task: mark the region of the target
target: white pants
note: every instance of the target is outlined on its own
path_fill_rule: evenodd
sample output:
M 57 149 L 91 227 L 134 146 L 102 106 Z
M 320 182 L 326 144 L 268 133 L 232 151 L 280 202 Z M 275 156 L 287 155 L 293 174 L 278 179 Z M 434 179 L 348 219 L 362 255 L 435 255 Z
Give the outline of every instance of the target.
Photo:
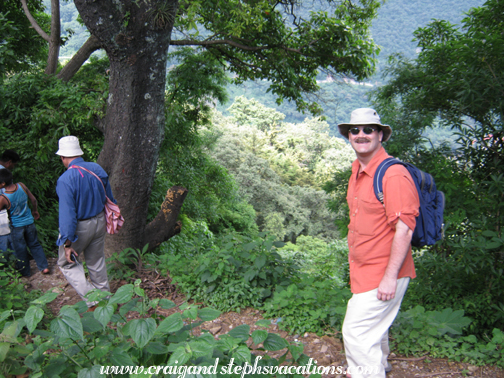
M 84 252 L 84 257 L 89 274 L 91 283 L 86 279 L 84 268 L 82 264 L 68 263 L 65 256 L 65 250 L 62 244 L 59 248 L 59 252 L 58 265 L 67 280 L 81 297 L 84 301 L 86 293 L 95 288 L 105 291 L 110 291 L 104 252 L 104 245 L 106 230 L 106 224 L 104 212 L 102 212 L 94 217 L 89 219 L 77 222 L 77 226 L 75 232 L 78 238 L 72 245 L 73 249 L 78 253 L 80 260 L 82 257 L 82 252 Z M 87 302 L 87 306 L 92 306 L 96 303 L 91 302 Z
M 399 310 L 401 302 L 408 286 L 410 278 L 406 277 L 397 280 L 397 287 L 394 299 L 387 301 L 382 301 L 377 298 L 378 289 L 353 295 L 348 304 L 343 326 L 343 337 L 349 372 L 352 378 L 384 378 L 388 355 L 390 351 L 388 343 L 388 331 L 394 320 Z

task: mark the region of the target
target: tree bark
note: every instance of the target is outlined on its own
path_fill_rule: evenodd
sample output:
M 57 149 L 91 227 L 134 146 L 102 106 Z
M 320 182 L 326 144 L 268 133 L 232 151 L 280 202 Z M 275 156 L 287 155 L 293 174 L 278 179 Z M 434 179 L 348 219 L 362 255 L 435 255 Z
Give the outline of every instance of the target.
M 88 39 L 75 54 L 72 58 L 62 69 L 57 75 L 58 78 L 64 81 L 69 81 L 75 74 L 90 56 L 92 53 L 101 48 L 101 44 L 99 40 L 95 36 L 91 35 Z
M 87 28 L 100 42 L 109 57 L 110 65 L 109 97 L 104 121 L 105 129 L 105 140 L 98 162 L 110 176 L 111 186 L 125 220 L 125 224 L 117 235 L 107 237 L 105 248 L 108 255 L 128 247 L 141 249 L 146 241 L 147 210 L 161 143 L 164 136 L 165 119 L 164 108 L 167 53 L 178 5 L 176 0 L 169 1 L 161 0 L 145 2 L 102 0 L 75 0 L 75 4 Z M 166 22 L 161 24 L 153 22 L 153 16 L 158 11 L 157 7 L 162 7 Z M 169 217 L 163 217 L 166 229 L 171 223 L 173 229 L 180 205 Z M 157 219 L 148 233 L 149 237 L 155 237 L 155 228 L 161 233 L 162 220 Z M 181 204 L 185 195 L 179 194 L 178 200 Z M 159 244 L 162 238 L 156 238 L 154 244 Z M 164 235 L 171 234 L 164 229 Z
M 55 74 L 57 70 L 58 64 L 59 54 L 61 39 L 60 7 L 58 0 L 51 0 L 51 32 L 49 38 L 49 49 L 47 65 L 45 71 L 46 74 L 51 75 Z

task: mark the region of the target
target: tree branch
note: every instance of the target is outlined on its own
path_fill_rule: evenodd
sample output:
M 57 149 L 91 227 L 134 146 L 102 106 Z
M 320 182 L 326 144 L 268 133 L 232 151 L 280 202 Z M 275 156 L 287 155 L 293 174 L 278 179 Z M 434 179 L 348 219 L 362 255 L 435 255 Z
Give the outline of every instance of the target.
M 286 51 L 293 52 L 297 53 L 302 55 L 301 49 L 297 49 L 289 48 L 285 46 L 281 45 L 261 46 L 248 46 L 237 42 L 232 40 L 209 40 L 205 41 L 183 40 L 172 40 L 169 45 L 184 46 L 203 46 L 224 45 L 228 45 L 239 48 L 243 50 L 250 51 L 259 51 L 271 49 L 275 48 L 279 48 Z
M 42 38 L 48 42 L 50 41 L 50 37 L 49 36 L 38 24 L 34 18 L 31 14 L 28 8 L 26 0 L 21 0 L 22 7 L 29 21 L 32 26 Z
M 59 0 L 51 0 L 51 32 L 49 38 L 49 48 L 47 64 L 45 71 L 46 74 L 51 75 L 55 74 L 57 70 L 58 64 L 59 53 L 61 42 L 61 30 L 60 11 L 60 7 Z
M 91 35 L 87 40 L 81 47 L 73 56 L 69 62 L 64 66 L 57 76 L 60 79 L 64 81 L 69 81 L 75 74 L 90 56 L 94 52 L 102 47 L 101 43 L 95 35 Z
M 177 222 L 177 218 L 181 209 L 183 203 L 188 192 L 188 190 L 182 187 L 174 186 L 168 190 L 158 215 L 146 226 L 144 236 L 143 244 L 149 244 L 148 251 L 152 250 L 171 237 L 179 233 L 181 229 L 181 222 Z

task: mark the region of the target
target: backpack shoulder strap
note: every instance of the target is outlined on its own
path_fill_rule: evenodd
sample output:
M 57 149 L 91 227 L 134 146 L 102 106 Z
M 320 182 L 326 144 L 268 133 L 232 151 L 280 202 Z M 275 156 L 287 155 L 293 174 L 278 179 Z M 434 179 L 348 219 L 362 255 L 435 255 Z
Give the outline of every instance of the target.
M 75 165 L 73 165 L 68 169 L 75 168 L 79 170 L 81 169 L 91 174 L 97 178 L 100 182 L 101 183 L 104 190 L 106 193 L 105 187 L 103 183 L 103 182 L 100 177 L 93 172 L 83 167 Z
M 376 171 L 373 178 L 373 184 L 374 192 L 376 197 L 382 204 L 384 203 L 383 198 L 383 185 L 382 181 L 386 171 L 389 167 L 396 164 L 400 164 L 405 165 L 405 163 L 398 159 L 393 157 L 390 157 L 381 162 Z

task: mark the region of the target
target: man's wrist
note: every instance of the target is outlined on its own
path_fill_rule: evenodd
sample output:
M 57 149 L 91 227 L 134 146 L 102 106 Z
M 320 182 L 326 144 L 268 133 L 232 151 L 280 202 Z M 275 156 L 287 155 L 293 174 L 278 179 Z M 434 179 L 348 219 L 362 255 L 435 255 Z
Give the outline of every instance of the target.
M 71 248 L 72 243 L 70 242 L 65 242 L 64 244 L 64 248 Z

